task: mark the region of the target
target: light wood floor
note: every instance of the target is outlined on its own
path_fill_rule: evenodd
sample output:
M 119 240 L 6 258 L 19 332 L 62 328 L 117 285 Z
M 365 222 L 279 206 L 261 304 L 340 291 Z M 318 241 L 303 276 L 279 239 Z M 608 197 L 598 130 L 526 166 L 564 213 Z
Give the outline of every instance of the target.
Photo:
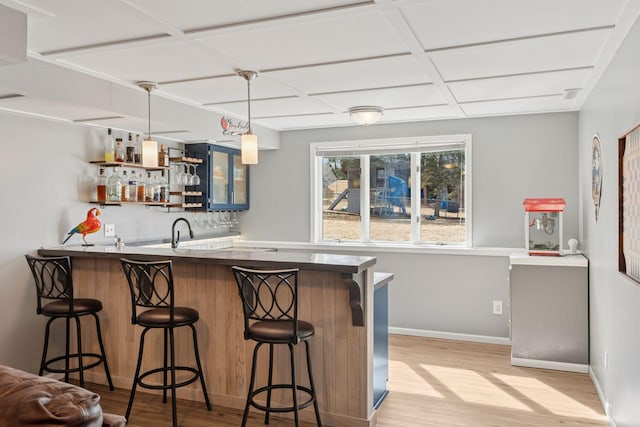
M 554 426 L 609 426 L 589 375 L 510 366 L 509 346 L 429 339 L 417 337 L 391 335 L 389 346 L 390 359 L 388 396 L 378 411 L 378 427 L 443 427 L 456 426 L 472 427 Z M 237 410 L 222 408 L 215 404 L 211 412 L 206 411 L 204 403 L 178 400 L 178 420 L 181 427 L 200 427 L 239 426 L 242 413 Z M 128 427 L 171 426 L 171 405 L 162 403 L 159 396 L 138 392 Z M 111 393 L 105 386 L 87 384 L 87 387 L 101 394 L 103 410 L 123 415 L 128 401 L 128 390 L 118 389 Z M 269 426 L 293 426 L 292 421 L 272 418 Z M 263 418 L 257 414 L 251 414 L 249 426 L 262 426 Z

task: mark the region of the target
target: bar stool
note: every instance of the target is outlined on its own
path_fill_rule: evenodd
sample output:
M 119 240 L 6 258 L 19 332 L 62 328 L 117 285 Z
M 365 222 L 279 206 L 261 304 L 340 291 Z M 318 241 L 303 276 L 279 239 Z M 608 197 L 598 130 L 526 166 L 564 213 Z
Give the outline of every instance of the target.
M 211 405 L 206 388 L 199 355 L 196 330 L 194 325 L 199 319 L 199 312 L 192 308 L 175 306 L 173 272 L 172 261 L 142 262 L 125 259 L 121 259 L 121 263 L 130 288 L 132 309 L 132 324 L 138 324 L 144 328 L 141 334 L 138 359 L 129 401 L 125 417 L 129 419 L 137 386 L 163 391 L 163 402 L 166 402 L 167 390 L 171 390 L 173 426 L 177 427 L 176 394 L 176 388 L 186 386 L 200 379 L 207 409 L 211 411 Z M 145 335 L 150 329 L 162 329 L 164 333 L 164 359 L 162 367 L 152 369 L 140 372 L 143 355 Z M 192 332 L 195 357 L 197 368 L 186 366 L 176 366 L 175 359 L 175 350 L 174 329 L 188 325 Z M 163 381 L 161 385 L 148 383 L 144 381 L 148 376 L 162 372 Z M 194 375 L 182 382 L 176 382 L 176 371 L 189 372 Z M 138 308 L 148 309 L 138 314 Z M 167 374 L 170 374 L 170 383 L 167 382 Z
M 244 317 L 244 337 L 257 342 L 254 348 L 250 383 L 242 423 L 242 427 L 246 425 L 249 409 L 252 406 L 265 412 L 265 424 L 269 423 L 270 412 L 294 412 L 295 426 L 299 426 L 299 410 L 313 404 L 318 427 L 322 425 L 320 417 L 312 373 L 309 343 L 314 334 L 313 324 L 298 319 L 298 279 L 299 269 L 267 270 L 257 270 L 238 267 L 232 267 L 242 302 Z M 274 345 L 287 345 L 290 353 L 291 384 L 272 384 Z M 296 384 L 296 373 L 294 355 L 294 345 L 305 342 L 307 366 L 310 388 Z M 269 365 L 268 382 L 266 386 L 254 389 L 257 357 L 259 349 L 264 344 L 269 344 Z M 271 407 L 271 392 L 275 389 L 291 389 L 293 405 L 284 407 Z M 266 407 L 256 402 L 256 395 L 266 392 Z M 297 391 L 303 392 L 309 398 L 302 403 L 298 403 Z
M 37 257 L 26 254 L 25 256 L 33 276 L 37 291 L 37 313 L 48 317 L 45 330 L 44 345 L 39 372 L 40 377 L 46 371 L 54 373 L 63 373 L 65 382 L 69 382 L 69 373 L 79 372 L 80 387 L 84 387 L 84 371 L 103 364 L 110 390 L 114 390 L 108 366 L 103 343 L 98 312 L 102 311 L 102 302 L 96 299 L 74 298 L 74 292 L 71 267 L 71 261 L 69 257 Z M 80 317 L 89 315 L 94 316 L 100 350 L 100 354 L 87 352 L 83 353 L 82 348 Z M 66 319 L 65 340 L 65 355 L 59 356 L 47 359 L 51 323 L 57 319 Z M 77 353 L 70 353 L 70 319 L 75 319 L 76 327 Z M 66 361 L 63 369 L 51 366 L 62 360 Z M 77 367 L 71 367 L 69 362 L 73 359 L 77 360 Z M 85 364 L 85 358 L 95 359 L 92 363 Z M 47 304 L 45 300 L 53 300 Z

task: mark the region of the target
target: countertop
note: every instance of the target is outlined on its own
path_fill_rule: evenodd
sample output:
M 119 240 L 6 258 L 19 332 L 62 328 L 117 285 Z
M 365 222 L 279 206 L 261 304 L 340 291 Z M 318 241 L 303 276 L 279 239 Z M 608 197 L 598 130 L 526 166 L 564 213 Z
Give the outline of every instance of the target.
M 586 257 L 580 253 L 571 254 L 565 253 L 561 256 L 535 256 L 529 255 L 526 251 L 511 253 L 510 260 L 511 265 L 527 265 L 548 266 L 571 267 L 588 267 L 588 261 Z
M 80 245 L 66 245 L 39 249 L 38 254 L 48 256 L 64 256 L 94 258 L 98 257 L 111 259 L 128 258 L 136 260 L 158 260 L 171 259 L 175 261 L 190 263 L 204 263 L 224 265 L 234 265 L 257 268 L 282 268 L 286 266 L 299 268 L 303 270 L 328 271 L 347 273 L 360 273 L 376 264 L 376 257 L 368 256 L 300 252 L 296 251 L 267 251 L 259 249 L 236 249 L 232 248 L 211 250 L 180 248 L 157 248 L 126 246 L 120 249 L 110 245 L 106 246 L 97 245 L 84 247 Z

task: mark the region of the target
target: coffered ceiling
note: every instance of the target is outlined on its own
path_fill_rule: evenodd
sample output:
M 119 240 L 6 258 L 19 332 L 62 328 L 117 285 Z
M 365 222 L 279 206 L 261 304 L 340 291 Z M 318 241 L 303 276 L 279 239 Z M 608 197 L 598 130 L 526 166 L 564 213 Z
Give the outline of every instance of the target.
M 257 70 L 261 75 L 251 83 L 252 122 L 267 129 L 284 130 L 353 125 L 348 113 L 349 106 L 372 105 L 384 107 L 383 123 L 579 110 L 639 13 L 639 2 L 623 0 L 277 0 L 180 0 L 0 0 L 1 4 L 28 14 L 28 63 L 60 67 L 139 92 L 139 110 L 92 105 L 81 96 L 63 98 L 44 89 L 13 87 L 8 76 L 3 82 L 0 68 L 0 108 L 141 131 L 146 130 L 146 93 L 135 86 L 136 81 L 151 80 L 160 84 L 152 96 L 223 116 L 246 120 L 247 83 L 235 74 L 235 69 Z M 181 139 L 208 136 L 158 118 L 153 124 L 154 130 Z M 52 72 L 41 75 L 42 87 L 59 84 Z

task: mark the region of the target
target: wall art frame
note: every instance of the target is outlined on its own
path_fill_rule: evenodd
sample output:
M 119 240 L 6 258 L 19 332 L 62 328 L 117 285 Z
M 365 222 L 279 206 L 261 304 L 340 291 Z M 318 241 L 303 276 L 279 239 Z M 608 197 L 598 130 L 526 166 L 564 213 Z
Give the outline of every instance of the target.
M 640 284 L 640 237 L 640 202 L 640 123 L 618 138 L 618 224 L 619 246 L 618 250 L 619 272 L 633 280 L 636 284 Z

